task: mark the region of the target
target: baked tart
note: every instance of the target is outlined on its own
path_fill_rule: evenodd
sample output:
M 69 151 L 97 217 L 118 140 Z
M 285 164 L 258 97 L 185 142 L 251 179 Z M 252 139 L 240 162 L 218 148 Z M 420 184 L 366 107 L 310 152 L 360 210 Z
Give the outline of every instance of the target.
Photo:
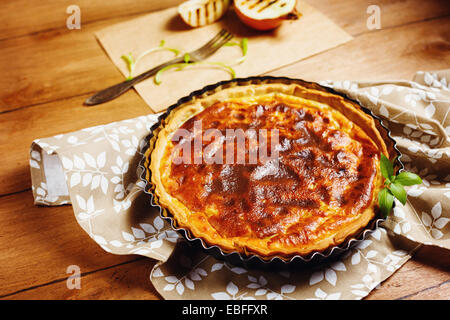
M 169 109 L 155 130 L 145 160 L 156 203 L 171 217 L 175 226 L 187 231 L 191 238 L 199 238 L 208 246 L 218 247 L 224 253 L 236 252 L 245 257 L 256 255 L 266 261 L 276 257 L 286 261 L 296 256 L 307 257 L 315 253 L 324 253 L 357 237 L 369 224 L 379 217 L 377 195 L 385 183 L 380 171 L 380 153 L 392 157 L 391 141 L 387 144 L 387 133 L 377 120 L 357 103 L 331 90 L 313 83 L 284 78 L 262 77 L 224 82 L 193 94 Z

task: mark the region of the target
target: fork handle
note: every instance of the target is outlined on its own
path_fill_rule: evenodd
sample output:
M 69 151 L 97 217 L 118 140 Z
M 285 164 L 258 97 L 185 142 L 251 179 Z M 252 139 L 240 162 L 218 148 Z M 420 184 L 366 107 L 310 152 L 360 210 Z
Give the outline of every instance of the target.
M 83 104 L 90 106 L 100 104 L 111 100 L 121 95 L 127 91 L 131 88 L 136 84 L 154 75 L 159 71 L 164 68 L 172 64 L 179 63 L 183 62 L 185 60 L 182 57 L 180 58 L 173 59 L 149 70 L 130 80 L 125 81 L 107 88 L 98 92 L 92 96 L 87 99 Z

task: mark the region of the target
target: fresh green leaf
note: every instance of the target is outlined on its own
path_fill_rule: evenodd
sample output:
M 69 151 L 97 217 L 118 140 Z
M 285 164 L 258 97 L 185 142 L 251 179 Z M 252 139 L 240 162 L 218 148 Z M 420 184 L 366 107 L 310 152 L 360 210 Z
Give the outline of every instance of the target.
M 379 192 L 378 197 L 378 202 L 381 210 L 385 217 L 386 216 L 390 213 L 390 212 L 393 206 L 394 198 L 394 197 L 391 193 L 387 188 L 384 188 Z
M 391 176 L 392 177 L 394 172 L 393 165 L 387 157 L 383 154 L 381 154 L 380 164 L 381 166 L 381 172 L 384 177 L 389 181 L 391 180 Z
M 404 205 L 406 204 L 407 194 L 404 188 L 401 184 L 397 182 L 393 182 L 390 186 L 390 189 L 393 195 Z
M 395 177 L 394 181 L 404 186 L 410 186 L 423 183 L 422 182 L 422 179 L 416 174 L 409 172 L 403 171 Z
M 392 162 L 383 154 L 381 154 L 380 163 L 380 167 L 382 175 L 386 178 L 385 184 L 385 188 L 380 191 L 378 195 L 378 199 L 380 207 L 382 212 L 387 216 L 391 210 L 393 205 L 394 197 L 400 201 L 405 206 L 407 199 L 407 193 L 403 186 L 409 186 L 422 183 L 421 178 L 416 174 L 404 171 L 396 176 L 394 174 L 393 162 Z

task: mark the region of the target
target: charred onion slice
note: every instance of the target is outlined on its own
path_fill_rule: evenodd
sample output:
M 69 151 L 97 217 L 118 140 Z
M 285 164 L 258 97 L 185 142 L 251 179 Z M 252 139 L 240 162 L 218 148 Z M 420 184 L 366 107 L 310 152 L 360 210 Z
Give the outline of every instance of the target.
M 296 5 L 296 0 L 236 0 L 234 4 L 237 15 L 244 23 L 253 28 L 259 30 L 269 30 L 278 27 L 284 20 L 291 19 L 297 19 L 298 15 L 295 9 Z
M 191 0 L 183 3 L 178 7 L 178 11 L 183 20 L 191 27 L 198 27 L 213 23 L 221 18 L 226 12 L 230 4 L 230 0 Z

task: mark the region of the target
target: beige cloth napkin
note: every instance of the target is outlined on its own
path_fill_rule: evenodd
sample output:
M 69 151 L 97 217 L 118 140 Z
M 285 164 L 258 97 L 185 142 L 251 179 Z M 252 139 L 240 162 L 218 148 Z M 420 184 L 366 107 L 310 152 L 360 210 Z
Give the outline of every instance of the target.
M 415 249 L 425 244 L 450 249 L 450 91 L 450 70 L 438 72 L 418 72 L 413 81 L 356 82 L 352 81 L 335 82 L 327 81 L 322 83 L 355 98 L 385 120 L 403 155 L 402 159 L 407 170 L 420 174 L 424 184 L 407 188 L 409 199 L 405 207 L 398 203 L 388 220 L 360 245 L 350 250 L 340 260 L 303 270 L 263 271 L 234 266 L 215 259 L 186 245 L 149 205 L 150 197 L 143 192 L 144 183 L 139 180 L 140 170 L 137 165 L 141 158 L 146 135 L 158 116 L 149 115 L 34 141 L 31 147 L 30 165 L 35 203 L 50 206 L 71 203 L 78 223 L 105 251 L 115 254 L 138 254 L 159 260 L 151 272 L 150 281 L 165 299 L 359 299 L 364 297 L 410 258 Z
M 350 41 L 352 37 L 317 10 L 305 3 L 299 1 L 298 8 L 302 15 L 298 20 L 284 22 L 282 26 L 274 31 L 264 33 L 253 31 L 241 23 L 233 11 L 228 12 L 225 18 L 216 23 L 201 28 L 191 29 L 179 18 L 176 7 L 148 14 L 135 19 L 108 27 L 96 33 L 97 38 L 112 61 L 124 75 L 128 75 L 127 66 L 120 56 L 130 53 L 135 57 L 152 48 L 158 46 L 161 40 L 165 40 L 166 46 L 178 48 L 183 52 L 188 52 L 201 46 L 215 35 L 221 28 L 225 28 L 235 35 L 235 42 L 246 36 L 249 40 L 248 56 L 245 62 L 234 66 L 237 77 L 245 77 L 264 73 Z M 183 96 L 206 85 L 231 78 L 226 71 L 215 68 L 196 67 L 174 72 L 163 73 L 161 85 L 156 85 L 151 79 L 138 84 L 134 87 L 147 104 L 156 112 L 163 110 Z M 135 73 L 139 74 L 174 57 L 172 52 L 158 52 L 146 56 L 138 64 Z M 224 47 L 207 60 L 212 61 L 233 61 L 241 56 L 240 49 L 236 47 Z

